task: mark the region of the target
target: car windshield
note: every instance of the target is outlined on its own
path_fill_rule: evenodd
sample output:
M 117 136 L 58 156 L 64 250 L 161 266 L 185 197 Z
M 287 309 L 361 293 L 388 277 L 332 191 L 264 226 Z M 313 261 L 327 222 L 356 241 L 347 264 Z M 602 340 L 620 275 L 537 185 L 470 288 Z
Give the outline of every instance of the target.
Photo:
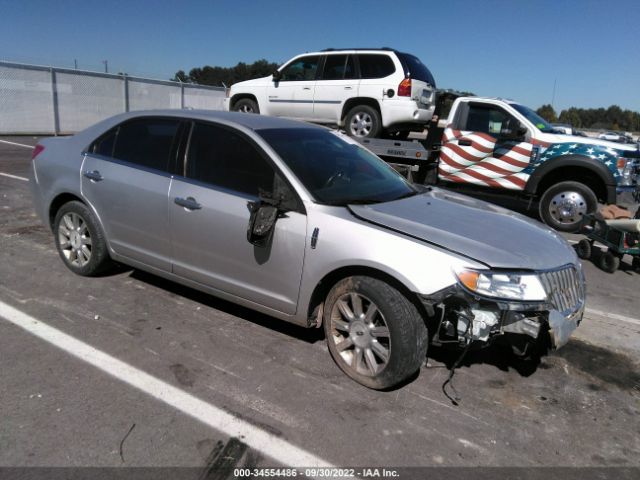
M 545 133 L 557 133 L 558 131 L 549 123 L 543 118 L 534 111 L 527 107 L 519 104 L 509 104 L 514 108 L 523 115 L 541 131 Z
M 428 83 L 434 88 L 436 88 L 436 84 L 433 76 L 427 67 L 416 57 L 412 55 L 404 53 L 398 53 L 398 56 L 403 64 L 404 68 L 408 70 L 410 77 Z
M 318 128 L 298 128 L 292 129 L 281 128 L 258 130 L 258 134 L 268 142 L 319 204 L 336 205 L 379 203 L 415 195 L 418 191 L 399 174 L 383 161 L 359 145 L 350 143 L 330 131 Z

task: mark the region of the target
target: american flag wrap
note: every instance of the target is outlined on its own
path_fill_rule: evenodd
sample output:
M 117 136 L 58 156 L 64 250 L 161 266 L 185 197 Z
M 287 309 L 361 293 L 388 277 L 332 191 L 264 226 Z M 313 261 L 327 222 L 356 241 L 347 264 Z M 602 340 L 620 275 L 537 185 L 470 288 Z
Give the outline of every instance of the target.
M 462 183 L 469 183 L 496 188 L 503 188 L 515 190 L 523 190 L 531 174 L 522 171 L 530 166 L 530 162 L 533 144 L 526 142 L 522 142 L 496 147 L 496 138 L 484 133 L 457 130 L 447 127 L 443 133 L 442 146 L 440 154 L 439 173 L 441 179 L 448 181 Z M 462 147 L 457 144 L 462 139 L 470 142 L 471 146 Z

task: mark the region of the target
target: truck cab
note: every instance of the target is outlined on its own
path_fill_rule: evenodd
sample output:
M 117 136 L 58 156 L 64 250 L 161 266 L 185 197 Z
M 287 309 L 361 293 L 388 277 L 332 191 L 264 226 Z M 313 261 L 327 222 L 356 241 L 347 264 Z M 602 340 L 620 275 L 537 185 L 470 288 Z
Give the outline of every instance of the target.
M 579 229 L 584 215 L 595 211 L 598 203 L 616 203 L 617 193 L 629 190 L 637 193 L 640 164 L 640 153 L 638 145 L 627 145 L 586 137 L 558 134 L 551 125 L 529 108 L 513 101 L 496 98 L 462 97 L 454 101 L 442 135 L 438 161 L 438 179 L 443 182 L 523 193 L 539 199 L 540 216 L 544 222 L 557 230 L 571 232 Z

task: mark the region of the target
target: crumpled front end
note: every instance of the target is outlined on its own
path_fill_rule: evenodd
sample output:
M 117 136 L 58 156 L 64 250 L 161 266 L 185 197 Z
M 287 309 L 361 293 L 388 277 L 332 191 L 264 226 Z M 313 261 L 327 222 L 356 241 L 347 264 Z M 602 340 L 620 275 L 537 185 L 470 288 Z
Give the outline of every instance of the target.
M 554 349 L 560 348 L 567 343 L 571 335 L 580 323 L 584 312 L 586 290 L 583 272 L 579 264 L 570 264 L 557 269 L 523 274 L 518 278 L 535 277 L 539 283 L 541 300 L 502 298 L 492 298 L 483 288 L 472 289 L 461 280 L 458 284 L 433 295 L 421 297 L 425 307 L 437 323 L 432 342 L 437 345 L 454 344 L 464 347 L 472 343 L 488 345 L 499 339 L 511 344 L 517 353 L 525 354 L 532 345 L 548 344 Z M 498 272 L 497 276 L 511 279 L 519 274 Z

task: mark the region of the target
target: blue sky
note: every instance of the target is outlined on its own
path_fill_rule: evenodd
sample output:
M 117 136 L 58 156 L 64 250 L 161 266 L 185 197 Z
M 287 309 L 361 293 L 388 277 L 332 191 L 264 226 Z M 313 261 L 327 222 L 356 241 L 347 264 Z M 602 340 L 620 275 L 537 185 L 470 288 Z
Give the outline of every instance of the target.
M 432 70 L 439 87 L 471 91 L 477 94 L 516 99 L 535 108 L 552 101 L 555 81 L 556 85 L 554 105 L 557 111 L 569 107 L 606 107 L 613 104 L 640 112 L 640 0 L 485 0 L 411 1 L 397 0 L 357 2 L 327 0 L 215 1 L 86 0 L 82 1 L 0 0 L 0 60 L 73 67 L 75 58 L 80 68 L 91 70 L 103 69 L 102 60 L 108 60 L 109 70 L 157 78 L 170 78 L 177 71 L 208 65 L 232 66 L 241 61 L 249 63 L 261 58 L 282 63 L 295 54 L 331 47 L 368 47 L 387 46 L 415 54 Z

